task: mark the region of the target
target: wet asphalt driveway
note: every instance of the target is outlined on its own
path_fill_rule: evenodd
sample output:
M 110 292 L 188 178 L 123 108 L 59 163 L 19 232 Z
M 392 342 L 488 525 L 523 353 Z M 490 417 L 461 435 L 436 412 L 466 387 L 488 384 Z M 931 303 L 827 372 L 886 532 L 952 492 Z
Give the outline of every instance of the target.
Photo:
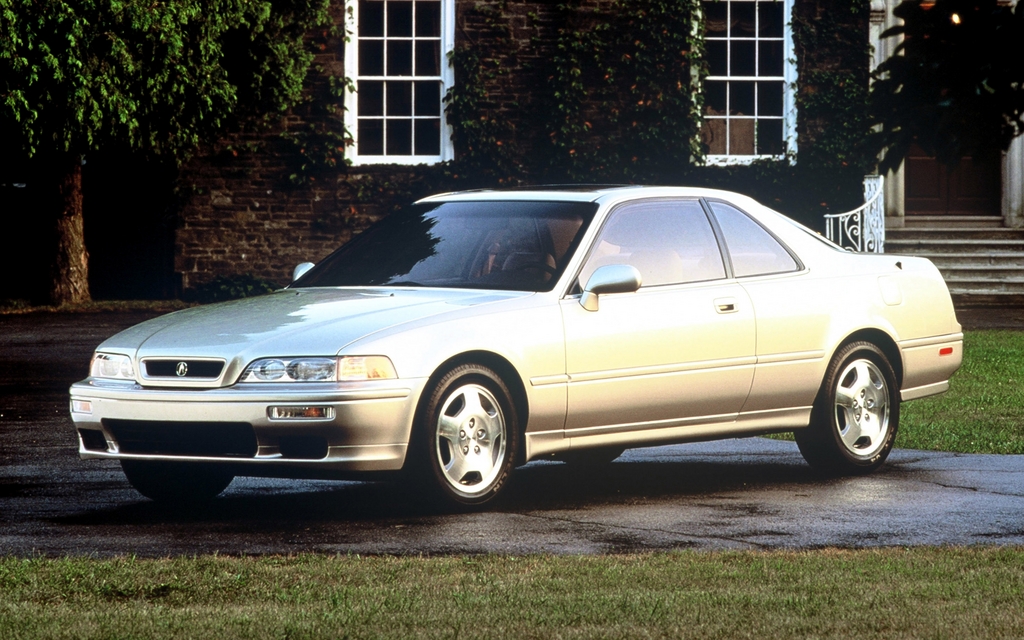
M 519 470 L 505 502 L 485 513 L 441 515 L 425 510 L 397 484 L 237 479 L 221 497 L 199 510 L 175 511 L 145 500 L 130 488 L 116 463 L 79 461 L 67 403 L 67 385 L 84 376 L 91 351 L 105 336 L 147 317 L 135 314 L 35 314 L 0 317 L 0 555 L 109 555 L 248 554 L 309 552 L 427 554 L 454 553 L 604 553 L 685 548 L 716 549 L 847 547 L 935 544 L 1024 544 L 1024 456 L 966 455 L 897 450 L 879 473 L 863 478 L 823 479 L 810 472 L 792 443 L 759 438 L 633 450 L 600 472 L 587 474 L 557 462 L 535 462 Z M 965 325 L 1000 326 L 998 314 L 984 313 Z M 1014 315 L 1007 326 L 1020 326 Z

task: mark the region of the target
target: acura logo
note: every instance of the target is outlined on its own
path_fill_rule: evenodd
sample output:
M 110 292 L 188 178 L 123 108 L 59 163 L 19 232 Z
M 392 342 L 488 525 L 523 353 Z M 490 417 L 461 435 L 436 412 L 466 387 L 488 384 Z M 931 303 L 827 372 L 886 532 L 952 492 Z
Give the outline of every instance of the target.
M 175 371 L 177 376 L 182 377 L 186 376 L 188 371 L 188 366 L 186 362 L 178 362 Z

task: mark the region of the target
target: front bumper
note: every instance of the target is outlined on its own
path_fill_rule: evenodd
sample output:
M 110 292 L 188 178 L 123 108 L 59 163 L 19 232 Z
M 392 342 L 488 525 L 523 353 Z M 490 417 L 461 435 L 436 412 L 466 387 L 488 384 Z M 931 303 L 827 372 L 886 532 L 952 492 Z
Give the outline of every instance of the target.
M 426 379 L 406 379 L 352 383 L 242 384 L 216 389 L 165 389 L 89 378 L 70 387 L 72 415 L 79 437 L 79 452 L 82 459 L 127 459 L 230 463 L 238 475 L 294 475 L 304 477 L 329 477 L 340 472 L 399 470 L 404 463 L 416 410 Z M 327 407 L 327 417 L 282 419 L 270 418 L 271 407 Z

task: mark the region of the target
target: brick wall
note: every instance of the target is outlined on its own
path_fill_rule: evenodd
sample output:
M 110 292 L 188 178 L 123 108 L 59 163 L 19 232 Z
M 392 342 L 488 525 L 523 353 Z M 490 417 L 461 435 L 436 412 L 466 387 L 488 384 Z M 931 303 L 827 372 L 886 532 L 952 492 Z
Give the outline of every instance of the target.
M 340 111 L 332 115 L 325 107 L 332 99 L 326 90 L 328 75 L 343 76 L 343 44 L 337 40 L 327 43 L 315 62 L 323 69 L 309 78 L 309 100 L 268 131 L 234 134 L 223 141 L 216 149 L 194 159 L 183 171 L 181 185 L 190 194 L 181 212 L 175 238 L 174 268 L 180 279 L 180 291 L 192 290 L 218 275 L 250 273 L 283 285 L 289 281 L 292 268 L 301 261 L 317 261 L 390 209 L 391 203 L 379 196 L 386 192 L 407 200 L 439 189 L 437 169 L 380 166 L 344 167 L 314 176 L 312 181 L 298 185 L 289 179 L 299 158 L 295 145 L 281 137 L 281 132 L 300 131 L 312 124 L 340 131 Z M 459 0 L 456 5 L 456 46 L 466 43 L 482 52 L 484 63 L 509 69 L 488 86 L 484 106 L 488 112 L 516 125 L 515 141 L 526 154 L 538 138 L 529 113 L 539 108 L 537 88 L 548 81 L 541 71 L 564 15 L 553 2 L 504 2 L 500 0 Z M 802 75 L 807 68 L 862 64 L 868 61 L 835 60 L 816 52 L 797 51 Z M 796 0 L 795 13 L 812 18 L 830 7 L 827 0 Z M 826 123 L 800 121 L 801 154 Z M 582 4 L 601 10 L 607 8 L 611 0 L 585 0 Z M 508 40 L 496 46 L 502 25 L 507 25 Z M 341 21 L 341 0 L 335 0 L 335 21 Z M 497 24 L 491 17 L 499 10 L 504 19 Z M 812 86 L 801 86 L 800 91 L 814 91 Z

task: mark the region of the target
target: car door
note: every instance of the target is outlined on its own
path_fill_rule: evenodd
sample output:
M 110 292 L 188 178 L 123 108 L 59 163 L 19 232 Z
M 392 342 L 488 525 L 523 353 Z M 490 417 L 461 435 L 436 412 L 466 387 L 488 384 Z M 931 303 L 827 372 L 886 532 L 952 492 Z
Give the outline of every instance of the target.
M 572 437 L 679 426 L 691 423 L 733 421 L 750 391 L 755 359 L 755 321 L 748 295 L 727 276 L 722 254 L 711 225 L 698 200 L 643 200 L 621 206 L 612 212 L 598 235 L 578 279 L 583 285 L 598 267 L 608 264 L 630 264 L 639 270 L 643 283 L 637 292 L 600 295 L 598 311 L 585 310 L 575 296 L 560 301 L 565 334 L 568 383 L 568 411 L 565 436 Z
M 757 320 L 757 363 L 750 395 L 742 410 L 745 415 L 810 407 L 821 383 L 822 360 L 826 356 L 823 346 L 830 323 L 829 302 L 837 293 L 827 286 L 830 281 L 812 277 L 782 243 L 746 213 L 725 202 L 709 199 L 709 205 L 724 239 L 734 275 L 749 297 L 754 307 Z

